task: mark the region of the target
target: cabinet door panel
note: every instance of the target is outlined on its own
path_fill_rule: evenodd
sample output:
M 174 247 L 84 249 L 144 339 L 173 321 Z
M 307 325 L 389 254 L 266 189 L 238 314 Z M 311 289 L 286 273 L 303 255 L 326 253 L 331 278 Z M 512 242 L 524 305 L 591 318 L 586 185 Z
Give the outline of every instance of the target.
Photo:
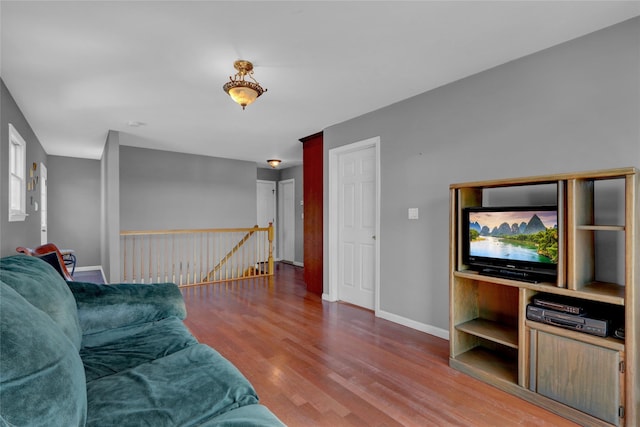
M 621 358 L 618 351 L 605 348 L 538 331 L 536 358 L 537 365 L 536 374 L 537 392 L 543 395 L 597 417 L 615 425 L 619 425 L 618 409 L 621 403 L 619 365 Z

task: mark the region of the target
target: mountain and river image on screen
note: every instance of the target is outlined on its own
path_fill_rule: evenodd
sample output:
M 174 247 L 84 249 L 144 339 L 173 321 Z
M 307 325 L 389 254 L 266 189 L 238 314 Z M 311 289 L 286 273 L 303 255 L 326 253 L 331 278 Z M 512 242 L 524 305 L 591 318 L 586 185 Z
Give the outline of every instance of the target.
M 553 211 L 509 211 L 507 212 L 470 212 L 469 221 L 470 256 L 472 256 L 544 263 L 557 264 L 558 258 L 558 240 L 557 213 Z

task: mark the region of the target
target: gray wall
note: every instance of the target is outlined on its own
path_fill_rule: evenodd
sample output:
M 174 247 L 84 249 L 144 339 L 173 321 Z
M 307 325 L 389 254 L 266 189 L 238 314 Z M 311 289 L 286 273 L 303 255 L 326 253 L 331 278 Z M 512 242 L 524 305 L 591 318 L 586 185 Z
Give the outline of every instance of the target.
M 49 240 L 62 248 L 74 248 L 77 258 L 77 266 L 96 266 L 101 264 L 100 249 L 100 236 L 101 188 L 100 181 L 101 177 L 99 160 L 85 159 L 56 156 L 50 155 L 48 159 L 48 223 L 49 229 L 48 236 Z
M 251 162 L 146 149 L 126 146 L 126 134 L 120 134 L 120 225 L 122 230 L 178 229 L 201 228 L 252 227 L 256 220 L 256 164 Z
M 280 176 L 280 170 L 271 168 L 267 169 L 268 168 L 262 168 L 258 167 L 256 171 L 256 175 L 258 180 L 273 181 L 278 181 Z
M 120 176 L 119 172 L 120 164 L 120 133 L 115 131 L 109 131 L 100 163 L 101 185 L 100 197 L 101 201 L 100 226 L 101 264 L 108 282 L 117 280 L 120 276 L 119 238 L 120 226 Z
M 29 178 L 28 167 L 35 161 L 39 167 L 35 174 L 38 175 L 41 161 L 47 166 L 47 156 L 38 139 L 3 81 L 0 78 L 0 256 L 6 256 L 15 254 L 15 248 L 19 246 L 36 247 L 40 245 L 40 211 L 35 211 L 35 201 L 40 205 L 40 186 L 38 185 L 35 191 L 26 191 L 26 211 L 28 216 L 24 221 L 8 222 L 8 123 L 12 124 L 26 142 L 26 154 L 27 176 Z
M 448 222 L 449 183 L 640 165 L 640 50 L 640 20 L 637 18 L 489 70 L 324 130 L 325 165 L 329 165 L 327 153 L 330 149 L 376 136 L 381 137 L 381 213 L 380 308 L 384 313 L 432 327 L 448 330 Z M 420 220 L 407 220 L 409 207 L 420 208 Z M 325 191 L 325 230 L 328 230 L 327 195 Z M 328 269 L 326 264 L 324 290 L 328 291 Z M 329 171 L 325 168 L 325 188 L 328 188 Z M 325 231 L 325 260 L 328 237 Z

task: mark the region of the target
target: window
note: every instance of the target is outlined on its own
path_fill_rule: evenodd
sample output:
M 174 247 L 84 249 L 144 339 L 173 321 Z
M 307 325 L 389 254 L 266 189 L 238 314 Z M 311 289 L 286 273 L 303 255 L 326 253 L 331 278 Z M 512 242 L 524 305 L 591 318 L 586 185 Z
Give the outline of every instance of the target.
M 9 150 L 8 154 L 9 164 L 9 189 L 8 193 L 9 197 L 9 221 L 24 221 L 27 215 L 26 212 L 26 144 L 24 140 L 13 126 L 9 123 Z

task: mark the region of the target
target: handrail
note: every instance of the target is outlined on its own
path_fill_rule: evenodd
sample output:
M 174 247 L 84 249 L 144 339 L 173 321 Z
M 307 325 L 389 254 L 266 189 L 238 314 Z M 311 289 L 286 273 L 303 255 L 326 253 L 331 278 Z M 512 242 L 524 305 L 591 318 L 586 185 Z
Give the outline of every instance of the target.
M 273 224 L 267 227 L 239 228 L 211 228 L 176 230 L 143 230 L 121 231 L 121 281 L 137 283 L 156 283 L 166 281 L 176 282 L 179 286 L 187 286 L 253 277 L 273 275 Z
M 244 244 L 255 232 L 255 230 L 251 230 L 245 235 L 241 241 L 236 244 L 218 264 L 208 273 L 207 278 L 207 282 L 215 278 L 215 274 L 221 269 L 223 265 L 227 263 L 233 256 Z M 257 224 L 254 228 L 258 228 Z
M 192 229 L 179 229 L 157 230 L 139 230 L 121 231 L 119 235 L 124 236 L 157 235 L 166 234 L 174 234 L 197 233 L 205 233 L 228 232 L 244 232 L 247 230 L 252 230 L 256 229 L 263 230 L 267 230 L 269 227 L 263 227 L 261 228 L 256 225 L 252 228 L 214 228 Z

